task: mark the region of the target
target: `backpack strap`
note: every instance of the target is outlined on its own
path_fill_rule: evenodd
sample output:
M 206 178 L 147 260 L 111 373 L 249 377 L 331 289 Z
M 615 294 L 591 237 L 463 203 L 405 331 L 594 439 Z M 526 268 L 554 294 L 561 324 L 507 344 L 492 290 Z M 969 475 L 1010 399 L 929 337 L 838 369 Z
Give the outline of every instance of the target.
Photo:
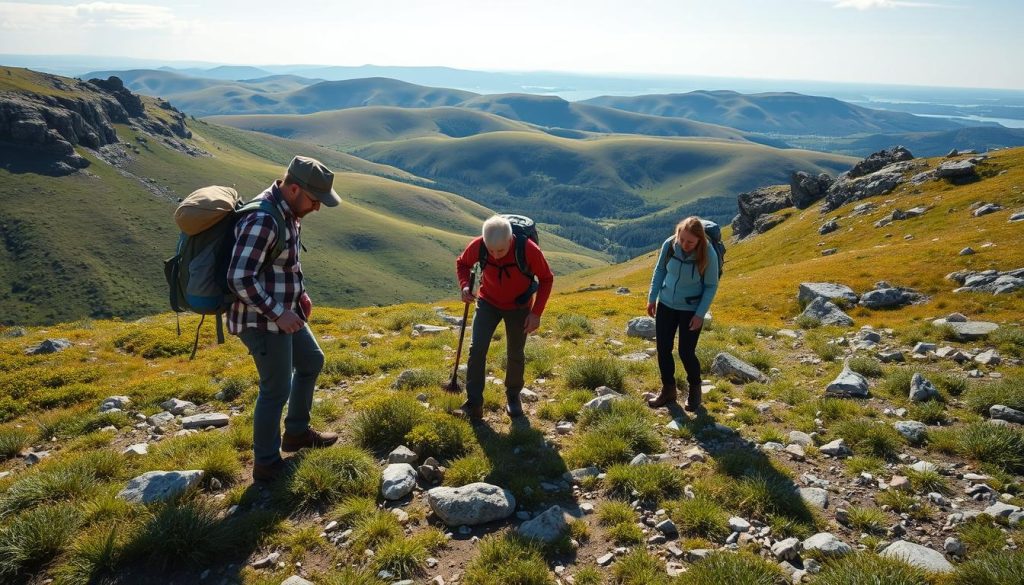
M 275 261 L 285 250 L 286 241 L 287 237 L 285 228 L 286 222 L 279 208 L 272 201 L 264 199 L 255 199 L 240 207 L 237 211 L 238 214 L 246 214 L 259 211 L 266 213 L 272 217 L 275 223 L 276 231 L 276 238 L 267 260 L 264 264 L 264 268 Z

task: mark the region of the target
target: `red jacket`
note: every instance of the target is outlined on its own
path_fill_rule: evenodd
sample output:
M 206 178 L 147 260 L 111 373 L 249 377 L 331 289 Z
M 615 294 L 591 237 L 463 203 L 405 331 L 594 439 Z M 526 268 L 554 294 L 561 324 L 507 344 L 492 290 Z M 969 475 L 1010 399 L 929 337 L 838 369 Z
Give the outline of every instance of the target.
M 514 300 L 530 286 L 530 281 L 515 265 L 515 253 L 514 246 L 510 246 L 508 253 L 502 258 L 489 257 L 483 271 L 479 291 L 479 297 L 500 310 L 509 310 L 518 308 Z M 539 285 L 532 304 L 532 313 L 541 316 L 551 292 L 554 276 L 540 248 L 531 240 L 526 241 L 526 260 L 528 266 L 538 279 Z M 457 274 L 461 290 L 469 286 L 470 274 L 475 264 L 479 262 L 479 249 L 484 238 L 478 237 L 472 240 L 456 261 Z M 505 264 L 513 265 L 503 272 L 498 266 Z

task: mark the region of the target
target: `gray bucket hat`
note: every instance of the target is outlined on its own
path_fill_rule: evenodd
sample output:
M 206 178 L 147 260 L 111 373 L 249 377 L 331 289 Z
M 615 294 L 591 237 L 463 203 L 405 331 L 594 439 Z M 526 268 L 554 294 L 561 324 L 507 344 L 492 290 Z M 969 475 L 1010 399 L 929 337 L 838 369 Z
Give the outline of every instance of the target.
M 294 156 L 288 167 L 287 172 L 299 186 L 308 192 L 323 204 L 329 207 L 335 207 L 341 203 L 341 199 L 332 187 L 334 175 L 329 169 L 316 159 L 302 156 Z

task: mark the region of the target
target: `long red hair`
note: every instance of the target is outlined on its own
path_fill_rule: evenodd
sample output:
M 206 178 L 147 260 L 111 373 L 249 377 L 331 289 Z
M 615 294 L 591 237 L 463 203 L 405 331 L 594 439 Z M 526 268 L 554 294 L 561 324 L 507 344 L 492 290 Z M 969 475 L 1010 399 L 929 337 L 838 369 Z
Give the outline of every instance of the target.
M 691 216 L 684 219 L 676 226 L 675 235 L 675 243 L 682 247 L 682 235 L 684 231 L 689 233 L 697 238 L 698 242 L 693 252 L 695 256 L 695 262 L 700 273 L 703 277 L 709 261 L 707 248 L 708 244 L 706 235 L 703 224 L 699 218 L 695 216 Z

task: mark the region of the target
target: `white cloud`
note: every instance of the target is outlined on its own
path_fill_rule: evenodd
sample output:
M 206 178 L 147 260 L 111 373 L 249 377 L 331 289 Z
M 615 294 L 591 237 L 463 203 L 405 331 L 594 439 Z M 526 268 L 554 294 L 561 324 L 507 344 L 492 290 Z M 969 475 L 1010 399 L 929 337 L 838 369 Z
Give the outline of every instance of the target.
M 827 0 L 834 4 L 836 8 L 852 8 L 863 11 L 874 9 L 905 8 L 933 8 L 942 6 L 934 3 L 901 0 Z
M 0 2 L 0 29 L 30 31 L 50 31 L 64 27 L 97 28 L 106 27 L 123 30 L 148 30 L 174 28 L 177 23 L 173 13 L 168 7 L 154 5 L 101 2 L 95 2 L 65 5 L 42 4 L 22 2 Z

